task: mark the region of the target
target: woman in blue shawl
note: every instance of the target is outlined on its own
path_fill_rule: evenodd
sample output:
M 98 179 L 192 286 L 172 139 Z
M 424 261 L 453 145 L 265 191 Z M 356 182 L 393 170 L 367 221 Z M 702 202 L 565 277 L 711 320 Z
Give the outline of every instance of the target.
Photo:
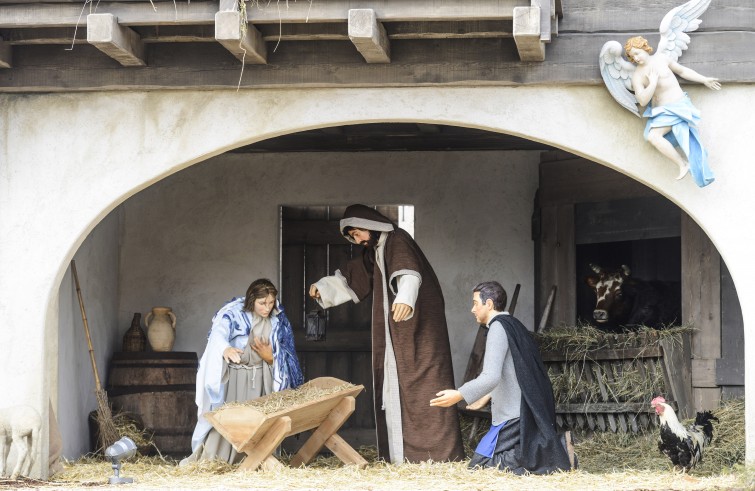
M 276 300 L 278 291 L 269 279 L 258 279 L 250 285 L 244 298 L 234 298 L 220 309 L 213 318 L 206 349 L 200 360 L 196 384 L 196 403 L 198 407 L 198 421 L 192 437 L 192 454 L 181 463 L 215 458 L 237 464 L 242 458 L 202 415 L 207 412 L 214 410 L 228 402 L 243 402 L 280 390 L 298 387 L 304 381 L 295 351 L 292 329 L 281 305 Z

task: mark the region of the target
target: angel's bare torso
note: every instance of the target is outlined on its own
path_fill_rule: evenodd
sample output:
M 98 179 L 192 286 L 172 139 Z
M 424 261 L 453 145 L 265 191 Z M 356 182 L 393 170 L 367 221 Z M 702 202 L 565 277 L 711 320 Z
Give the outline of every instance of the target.
M 652 103 L 654 107 L 665 105 L 675 102 L 684 97 L 684 93 L 680 86 L 672 67 L 676 64 L 661 53 L 651 55 L 641 50 L 636 50 L 641 53 L 633 53 L 633 59 L 637 63 L 637 67 L 632 79 L 634 87 L 644 89 L 650 85 L 653 72 L 658 75 L 656 86 L 652 96 Z

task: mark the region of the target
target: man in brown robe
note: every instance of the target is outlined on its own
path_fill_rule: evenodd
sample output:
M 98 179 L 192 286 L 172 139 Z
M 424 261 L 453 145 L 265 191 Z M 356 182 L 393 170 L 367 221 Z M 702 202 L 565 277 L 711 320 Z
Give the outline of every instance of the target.
M 361 256 L 350 261 L 344 271 L 321 279 L 310 288 L 310 295 L 326 308 L 350 301 L 359 302 L 372 293 L 373 299 L 372 334 L 375 413 L 379 456 L 394 463 L 427 461 L 444 461 L 465 459 L 458 417 L 455 406 L 440 411 L 427 405 L 438 388 L 454 382 L 443 295 L 435 273 L 419 247 L 410 235 L 377 211 L 364 205 L 352 205 L 347 208 L 340 223 L 341 232 L 348 241 L 365 246 Z

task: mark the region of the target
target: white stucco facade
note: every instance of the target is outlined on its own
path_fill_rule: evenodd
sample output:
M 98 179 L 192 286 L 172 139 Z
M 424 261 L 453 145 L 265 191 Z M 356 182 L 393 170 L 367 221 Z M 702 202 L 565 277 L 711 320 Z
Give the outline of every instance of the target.
M 702 190 L 689 179 L 674 181 L 675 168 L 642 140 L 642 123 L 613 102 L 603 87 L 524 87 L 336 89 L 97 93 L 0 96 L 0 289 L 0 387 L 5 405 L 28 403 L 38 407 L 44 416 L 57 379 L 59 290 L 69 262 L 87 236 L 102 219 L 131 196 L 173 173 L 233 148 L 271 137 L 311 128 L 382 121 L 435 123 L 479 128 L 542 141 L 620 171 L 658 191 L 684 209 L 709 235 L 731 271 L 741 303 L 747 352 L 754 350 L 755 307 L 747 301 L 755 294 L 755 265 L 750 256 L 750 246 L 755 240 L 750 211 L 755 205 L 755 194 L 751 189 L 755 174 L 748 138 L 755 126 L 755 115 L 747 109 L 755 93 L 752 85 L 727 86 L 721 94 L 689 86 L 690 97 L 703 112 L 702 133 L 718 181 Z M 747 389 L 747 459 L 755 461 L 755 392 Z M 320 197 L 344 204 L 351 201 L 335 188 Z M 755 358 L 746 359 L 746 382 L 755 375 Z

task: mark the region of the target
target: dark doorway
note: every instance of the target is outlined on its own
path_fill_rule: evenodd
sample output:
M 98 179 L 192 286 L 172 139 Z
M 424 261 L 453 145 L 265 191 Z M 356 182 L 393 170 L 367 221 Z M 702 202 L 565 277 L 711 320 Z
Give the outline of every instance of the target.
M 607 270 L 615 270 L 626 264 L 630 269 L 632 277 L 648 281 L 681 282 L 681 242 L 680 209 L 664 197 L 650 197 L 577 204 L 575 208 L 575 239 L 577 322 L 590 324 L 596 300 L 594 292 L 585 283 L 584 278 L 593 273 L 590 264 L 596 264 Z
M 681 241 L 680 237 L 576 245 L 577 296 L 577 323 L 591 323 L 592 316 L 596 301 L 595 294 L 584 280 L 588 275 L 593 274 L 590 264 L 596 264 L 608 270 L 618 269 L 623 265 L 629 266 L 632 277 L 648 281 L 655 280 L 680 283 L 681 279 L 681 260 L 680 253 Z

